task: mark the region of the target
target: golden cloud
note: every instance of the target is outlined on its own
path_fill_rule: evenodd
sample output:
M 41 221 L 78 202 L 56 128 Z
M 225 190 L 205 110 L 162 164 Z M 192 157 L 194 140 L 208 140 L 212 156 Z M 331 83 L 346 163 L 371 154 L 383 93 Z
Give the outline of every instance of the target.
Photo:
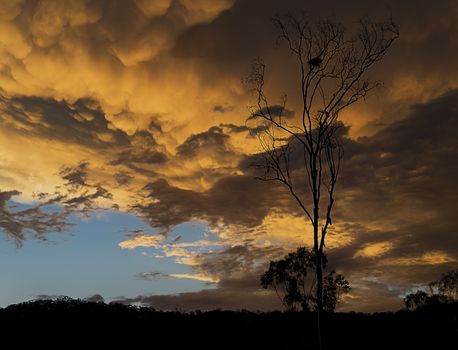
M 140 247 L 156 247 L 154 248 L 160 247 L 160 243 L 164 240 L 164 236 L 160 235 L 141 235 L 134 237 L 134 238 L 123 241 L 118 244 L 119 247 L 125 249 L 134 249 Z
M 202 274 L 170 274 L 169 276 L 176 278 L 194 279 L 195 280 L 211 283 L 217 283 L 221 280 L 218 278 L 213 276 Z
M 361 258 L 373 258 L 380 257 L 387 253 L 392 249 L 394 245 L 392 242 L 388 241 L 383 241 L 385 242 L 370 243 L 366 244 L 359 250 L 355 253 L 353 257 L 356 258 L 360 257 Z
M 118 243 L 123 250 L 141 247 L 162 249 L 164 256 L 174 256 L 177 262 L 198 268 L 213 259 L 222 270 L 234 256 L 248 263 L 234 266 L 234 271 L 252 267 L 261 261 L 275 258 L 302 245 L 312 245 L 311 225 L 294 210 L 285 193 L 255 183 L 246 156 L 260 151 L 259 140 L 248 132 L 245 125 L 251 99 L 240 81 L 256 55 L 265 56 L 268 64 L 267 91 L 273 103 L 285 91 L 290 94 L 288 109 L 297 111 L 299 106 L 292 68 L 282 50 L 269 49 L 275 38 L 265 37 L 265 25 L 258 33 L 251 23 L 243 23 L 238 11 L 249 2 L 235 4 L 235 0 L 142 0 L 97 2 L 88 0 L 4 0 L 0 7 L 0 189 L 21 191 L 18 201 L 31 203 L 37 200 L 33 193 L 52 193 L 66 182 L 58 175 L 62 166 L 72 166 L 89 159 L 88 177 L 92 185 L 102 185 L 114 195 L 111 203 L 96 203 L 104 208 L 114 203 L 123 211 L 137 214 L 159 229 L 190 221 L 204 221 L 220 241 L 166 243 L 166 237 L 159 235 L 139 235 Z M 403 49 L 388 60 L 387 70 L 374 71 L 374 76 L 386 77 L 386 88 L 379 97 L 345 112 L 341 118 L 352 127 L 350 136 L 372 136 L 361 140 L 348 140 L 349 157 L 345 166 L 345 184 L 336 203 L 336 224 L 329 233 L 327 246 L 330 250 L 351 249 L 350 257 L 366 259 L 384 257 L 383 263 L 398 266 L 436 265 L 456 261 L 452 254 L 439 249 L 416 257 L 386 258 L 396 248 L 412 239 L 406 224 L 436 222 L 447 209 L 437 209 L 418 196 L 426 178 L 432 179 L 445 166 L 436 162 L 439 142 L 446 139 L 447 130 L 439 129 L 434 136 L 430 128 L 441 124 L 429 122 L 428 133 L 421 140 L 434 140 L 435 155 L 422 148 L 423 143 L 403 142 L 420 133 L 420 123 L 386 125 L 405 117 L 413 102 L 427 102 L 457 85 L 458 77 L 447 65 L 456 61 L 454 54 L 442 55 L 440 64 L 425 50 L 404 42 Z M 420 27 L 407 24 L 407 35 L 419 46 L 435 33 L 455 24 L 451 18 L 444 23 L 423 21 Z M 434 117 L 452 115 L 452 102 L 437 100 L 433 106 L 447 105 L 451 108 L 422 112 Z M 408 230 L 403 240 L 387 240 L 384 234 Z M 207 274 L 188 275 L 209 282 L 216 281 L 217 273 Z M 379 235 L 372 244 L 361 234 L 366 231 Z M 424 168 L 415 158 L 420 153 L 430 164 Z M 247 30 L 243 41 L 235 27 Z M 220 251 L 226 260 L 213 258 Z M 421 57 L 416 66 L 411 55 Z M 146 204 L 142 212 L 137 205 Z M 443 184 L 439 181 L 434 191 Z
M 437 265 L 455 262 L 456 260 L 444 251 L 437 250 L 433 250 L 425 253 L 419 256 L 409 257 L 393 258 L 387 259 L 380 263 L 384 265 L 406 266 L 427 265 Z

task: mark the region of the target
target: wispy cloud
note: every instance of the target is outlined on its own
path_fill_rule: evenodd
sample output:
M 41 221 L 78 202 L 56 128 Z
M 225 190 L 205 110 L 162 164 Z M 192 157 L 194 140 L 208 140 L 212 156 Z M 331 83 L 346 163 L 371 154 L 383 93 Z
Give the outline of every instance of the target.
M 161 235 L 140 235 L 131 239 L 123 241 L 118 244 L 120 248 L 127 249 L 134 249 L 140 247 L 156 247 L 154 248 L 160 247 L 160 243 L 164 240 L 165 237 Z
M 456 259 L 452 257 L 448 254 L 442 251 L 433 250 L 425 253 L 419 256 L 405 257 L 393 258 L 385 260 L 382 264 L 391 265 L 405 266 L 432 265 L 436 265 L 445 264 L 453 262 L 456 262 Z
M 219 278 L 202 274 L 170 274 L 171 277 L 178 278 L 192 279 L 205 282 L 212 283 L 217 283 L 219 282 Z

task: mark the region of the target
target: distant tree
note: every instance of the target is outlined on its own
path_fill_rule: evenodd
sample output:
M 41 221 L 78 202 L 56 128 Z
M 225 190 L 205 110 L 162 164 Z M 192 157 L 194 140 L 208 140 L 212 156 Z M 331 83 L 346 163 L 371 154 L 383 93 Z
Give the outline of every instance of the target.
M 403 300 L 407 309 L 412 311 L 425 306 L 435 305 L 441 303 L 458 302 L 458 269 L 442 273 L 440 280 L 428 283 L 428 291 L 421 290 L 406 295 Z
M 372 90 L 379 86 L 378 82 L 366 78 L 367 71 L 385 56 L 389 48 L 399 35 L 398 27 L 391 19 L 378 23 L 365 19 L 361 20 L 359 30 L 355 36 L 349 36 L 342 24 L 327 20 L 312 21 L 302 15 L 274 18 L 274 23 L 279 31 L 279 40 L 285 43 L 298 65 L 297 76 L 301 107 L 297 114 L 286 113 L 286 96 L 281 97 L 281 106 L 270 104 L 265 91 L 265 76 L 266 66 L 261 59 L 256 60 L 246 80 L 247 84 L 256 96 L 256 102 L 247 121 L 256 124 L 251 128 L 258 136 L 262 149 L 261 155 L 264 159 L 257 165 L 265 171 L 258 178 L 264 181 L 277 181 L 284 185 L 313 228 L 313 246 L 315 261 L 318 347 L 322 350 L 321 329 L 321 312 L 324 308 L 324 283 L 322 265 L 327 232 L 332 222 L 332 211 L 335 200 L 335 192 L 343 151 L 339 136 L 339 129 L 342 125 L 338 118 L 341 112 L 358 101 L 365 99 Z M 291 75 L 291 67 L 281 66 L 285 74 Z
M 430 283 L 430 288 L 434 290 L 434 289 L 438 289 L 436 293 L 444 297 L 449 301 L 458 301 L 458 270 L 453 270 L 442 274 L 440 280 L 435 282 Z
M 324 277 L 323 290 L 323 308 L 325 311 L 332 312 L 334 311 L 342 296 L 350 292 L 351 288 L 348 281 L 340 274 L 336 274 L 335 271 L 331 271 L 329 274 Z
M 430 299 L 430 295 L 424 291 L 422 290 L 418 290 L 420 291 L 406 295 L 403 300 L 407 309 L 412 311 L 415 310 L 420 307 L 427 305 Z
M 315 265 L 316 261 L 314 251 L 301 246 L 293 253 L 287 254 L 283 259 L 275 261 L 271 261 L 268 269 L 261 277 L 261 285 L 265 288 L 272 288 L 276 293 L 278 297 L 286 308 L 291 311 L 316 309 L 317 305 L 316 292 L 316 284 Z M 332 271 L 324 277 L 323 294 L 323 309 L 330 312 L 334 311 L 343 294 L 348 293 L 351 289 L 347 280 L 341 275 Z M 323 269 L 326 270 L 327 259 L 324 254 L 322 261 Z

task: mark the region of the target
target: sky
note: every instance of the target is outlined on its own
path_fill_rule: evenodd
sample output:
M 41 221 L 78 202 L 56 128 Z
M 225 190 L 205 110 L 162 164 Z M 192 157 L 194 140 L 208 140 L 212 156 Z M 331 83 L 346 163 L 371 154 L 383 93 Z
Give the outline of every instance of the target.
M 342 22 L 350 34 L 363 16 L 381 20 L 391 14 L 401 33 L 383 60 L 369 71 L 369 77 L 384 84 L 369 97 L 339 115 L 345 126 L 344 144 L 345 154 L 336 194 L 333 223 L 326 247 L 330 266 L 346 276 L 353 288 L 339 306 L 339 310 L 378 311 L 401 309 L 401 296 L 439 278 L 441 273 L 458 267 L 457 165 L 458 87 L 458 4 L 452 0 L 361 1 L 233 0 L 0 0 L 0 248 L 0 306 L 32 299 L 62 296 L 148 305 L 160 309 L 240 309 L 269 310 L 282 308 L 275 295 L 260 287 L 259 277 L 271 260 L 280 258 L 300 246 L 312 244 L 311 227 L 282 186 L 257 180 L 251 161 L 261 150 L 258 139 L 245 127 L 254 98 L 243 82 L 254 60 L 261 57 L 266 65 L 266 91 L 273 105 L 280 103 L 282 94 L 288 94 L 287 110 L 292 116 L 301 109 L 297 101 L 299 70 L 284 44 L 278 43 L 271 17 L 305 12 L 309 19 L 324 18 Z

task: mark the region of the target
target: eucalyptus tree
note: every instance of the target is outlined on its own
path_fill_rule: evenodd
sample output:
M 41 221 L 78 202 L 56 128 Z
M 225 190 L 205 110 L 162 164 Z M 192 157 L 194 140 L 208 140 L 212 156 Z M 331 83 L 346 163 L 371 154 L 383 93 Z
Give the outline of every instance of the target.
M 341 167 L 343 151 L 339 130 L 343 125 L 339 119 L 341 112 L 357 102 L 366 99 L 373 90 L 381 84 L 367 77 L 368 70 L 382 59 L 399 35 L 398 25 L 390 18 L 382 22 L 376 22 L 366 18 L 359 21 L 359 29 L 351 35 L 342 24 L 329 20 L 310 21 L 305 15 L 273 18 L 273 21 L 279 32 L 279 42 L 286 43 L 286 47 L 297 63 L 297 74 L 290 77 L 296 80 L 300 98 L 300 111 L 293 116 L 286 108 L 287 96 L 282 96 L 280 105 L 271 104 L 266 92 L 266 65 L 262 59 L 257 59 L 245 81 L 255 94 L 256 102 L 250 108 L 251 114 L 246 123 L 258 137 L 262 148 L 262 161 L 255 165 L 263 169 L 262 175 L 258 176 L 259 180 L 280 182 L 287 190 L 313 228 L 313 249 L 315 253 L 318 344 L 322 348 L 321 330 L 323 303 L 323 278 L 322 263 L 328 230 L 332 222 L 332 212 L 335 200 L 335 190 Z M 292 74 L 289 65 L 277 67 L 285 74 Z

